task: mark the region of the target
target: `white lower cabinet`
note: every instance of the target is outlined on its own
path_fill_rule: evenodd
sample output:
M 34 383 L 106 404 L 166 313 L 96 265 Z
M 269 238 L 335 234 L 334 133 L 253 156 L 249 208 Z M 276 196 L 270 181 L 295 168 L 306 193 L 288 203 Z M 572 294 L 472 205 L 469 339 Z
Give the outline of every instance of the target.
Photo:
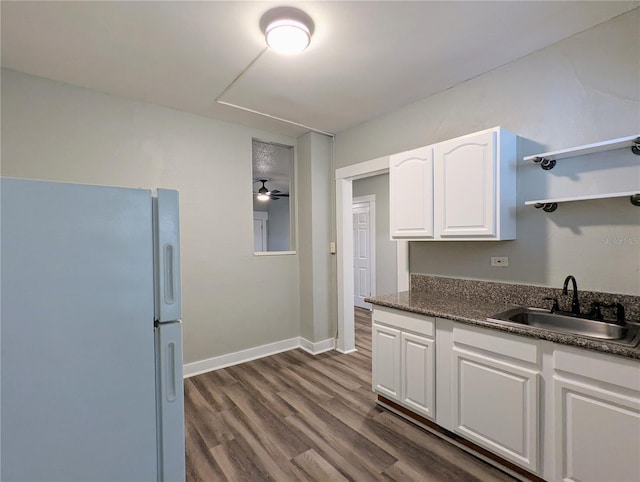
M 536 342 L 505 334 L 469 327 L 454 326 L 453 333 L 451 398 L 454 432 L 535 473 L 538 469 L 539 400 L 539 384 L 540 372 Z
M 435 419 L 435 319 L 391 309 L 380 309 L 376 308 L 373 313 L 372 336 L 372 382 L 373 390 L 381 395 L 393 400 L 415 412 L 430 419 Z
M 397 403 L 509 461 L 551 482 L 640 482 L 640 361 L 624 358 L 452 321 L 434 318 L 376 306 L 373 313 L 373 390 Z
M 554 352 L 554 374 L 553 379 L 555 422 L 555 479 L 559 481 L 602 481 L 633 482 L 640 481 L 640 368 L 637 362 L 562 348 Z

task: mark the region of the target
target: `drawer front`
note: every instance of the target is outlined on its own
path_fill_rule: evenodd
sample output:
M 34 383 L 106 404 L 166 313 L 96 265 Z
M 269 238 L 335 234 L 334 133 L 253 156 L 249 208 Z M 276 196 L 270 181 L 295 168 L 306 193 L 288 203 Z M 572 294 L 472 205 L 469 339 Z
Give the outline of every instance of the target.
M 427 316 L 384 307 L 375 307 L 372 317 L 374 323 L 387 325 L 404 331 L 408 331 L 428 336 L 433 338 L 435 335 L 435 317 Z
M 455 323 L 453 330 L 453 339 L 454 345 L 462 345 L 488 352 L 497 353 L 505 357 L 523 361 L 534 364 L 539 364 L 539 341 L 484 328 L 462 325 Z
M 608 384 L 619 386 L 640 393 L 640 361 L 587 351 L 564 346 L 555 345 L 553 355 L 553 363 L 555 372 L 565 372 L 594 380 L 599 380 Z

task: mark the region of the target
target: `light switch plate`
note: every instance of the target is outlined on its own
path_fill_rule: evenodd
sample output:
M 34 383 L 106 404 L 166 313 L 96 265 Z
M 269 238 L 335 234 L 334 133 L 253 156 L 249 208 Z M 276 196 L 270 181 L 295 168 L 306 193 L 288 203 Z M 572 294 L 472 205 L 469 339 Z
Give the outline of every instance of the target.
M 491 257 L 491 266 L 494 267 L 508 267 L 509 265 L 509 261 L 508 257 Z
M 336 254 L 336 243 L 334 242 L 330 242 L 330 254 Z

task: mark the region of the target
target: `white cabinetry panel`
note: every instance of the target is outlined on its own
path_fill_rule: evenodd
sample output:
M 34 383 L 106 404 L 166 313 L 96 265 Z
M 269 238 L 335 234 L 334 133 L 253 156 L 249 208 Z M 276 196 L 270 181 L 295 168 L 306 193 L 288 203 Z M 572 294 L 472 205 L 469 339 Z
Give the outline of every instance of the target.
M 419 414 L 435 421 L 435 345 L 435 319 L 411 313 L 405 313 L 392 309 L 375 307 L 373 314 L 372 332 L 373 336 L 372 346 L 373 390 L 383 396 L 391 399 Z
M 555 448 L 555 481 L 640 481 L 640 365 L 637 361 L 565 347 L 559 347 L 554 350 L 553 362 L 554 366 L 553 382 L 555 419 L 551 428 L 554 432 Z
M 433 237 L 433 155 L 432 148 L 428 146 L 390 156 L 390 226 L 392 238 L 428 239 Z
M 421 414 L 433 419 L 435 415 L 435 341 L 427 338 L 409 333 L 401 333 L 401 371 L 402 375 L 401 392 L 401 400 L 404 405 Z
M 432 240 L 499 240 L 516 239 L 516 136 L 500 127 L 496 127 L 472 134 L 390 156 L 390 215 L 391 237 L 397 239 Z
M 640 400 L 612 391 L 556 378 L 553 383 L 556 396 L 556 412 L 559 416 L 559 423 L 555 423 L 556 431 L 556 479 L 566 481 L 640 481 Z
M 537 471 L 538 407 L 538 372 L 521 366 L 470 353 L 454 347 L 453 358 L 452 402 L 454 406 L 454 430 L 467 438 L 505 458 L 533 471 Z
M 440 236 L 483 236 L 492 237 L 496 235 L 496 161 L 497 151 L 495 147 L 496 141 L 496 131 L 487 131 L 475 135 L 440 143 L 434 146 L 435 163 L 434 168 L 434 203 L 436 207 L 436 220 L 437 230 Z
M 400 331 L 396 329 L 372 323 L 372 380 L 373 390 L 389 398 L 396 400 L 400 400 L 400 382 L 401 378 L 400 371 L 400 350 L 401 346 Z

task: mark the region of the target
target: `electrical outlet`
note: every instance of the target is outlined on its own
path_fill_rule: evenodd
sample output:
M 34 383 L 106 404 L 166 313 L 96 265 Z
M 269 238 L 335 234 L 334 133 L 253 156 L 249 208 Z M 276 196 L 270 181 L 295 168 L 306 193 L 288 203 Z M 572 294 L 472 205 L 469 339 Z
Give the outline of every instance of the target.
M 508 267 L 509 265 L 509 261 L 508 257 L 491 257 L 491 266 L 494 267 Z

